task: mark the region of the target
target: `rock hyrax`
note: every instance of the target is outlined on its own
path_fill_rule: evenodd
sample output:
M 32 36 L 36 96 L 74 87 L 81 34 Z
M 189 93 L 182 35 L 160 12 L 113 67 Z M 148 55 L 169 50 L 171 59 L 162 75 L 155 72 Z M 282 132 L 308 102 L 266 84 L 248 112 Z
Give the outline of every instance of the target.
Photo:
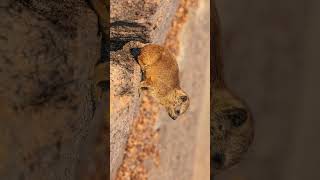
M 210 134 L 211 138 L 211 171 L 215 172 L 215 174 L 222 170 L 230 167 L 234 165 L 240 161 L 242 156 L 246 152 L 252 141 L 253 137 L 253 124 L 251 115 L 246 105 L 234 95 L 226 88 L 215 88 L 213 94 L 213 98 L 211 98 L 213 109 L 211 116 Z
M 147 88 L 151 93 L 154 96 L 159 100 L 160 104 L 164 106 L 170 117 L 175 120 L 178 116 L 186 112 L 189 106 L 190 101 L 188 96 L 186 92 L 181 89 L 179 79 L 179 69 L 176 60 L 170 52 L 162 46 L 153 44 L 148 44 L 141 48 L 138 57 L 138 63 L 140 64 L 143 75 L 143 80 L 141 83 L 141 88 Z
M 211 117 L 210 132 L 211 150 L 210 154 L 211 158 L 211 177 L 212 177 L 221 171 L 234 165 L 239 162 L 252 142 L 254 134 L 253 122 L 251 114 L 245 103 L 241 100 L 228 89 L 224 81 L 223 74 L 223 66 L 222 62 L 220 36 L 218 19 L 215 8 L 213 8 L 214 24 L 213 44 L 214 48 L 212 53 L 213 57 L 212 70 L 213 74 L 211 79 L 211 83 L 213 86 L 213 90 L 210 94 L 211 102 Z

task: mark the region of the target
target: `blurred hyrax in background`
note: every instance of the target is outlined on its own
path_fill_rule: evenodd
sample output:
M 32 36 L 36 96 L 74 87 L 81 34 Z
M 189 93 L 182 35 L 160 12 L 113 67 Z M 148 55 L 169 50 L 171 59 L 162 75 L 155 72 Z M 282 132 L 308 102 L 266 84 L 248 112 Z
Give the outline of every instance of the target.
M 319 61 L 320 17 L 320 2 L 315 0 L 304 1 L 294 0 L 258 0 L 254 1 L 248 0 L 233 1 L 229 0 L 216 0 L 221 22 L 225 77 L 227 84 L 241 97 L 246 100 L 254 117 L 255 127 L 255 136 L 252 146 L 239 165 L 218 175 L 216 180 L 233 180 L 237 179 L 246 180 L 291 180 L 320 179 L 320 174 L 318 173 L 320 158 L 320 146 L 318 142 L 320 137 L 319 127 L 320 123 L 318 113 L 320 105 Z
M 211 37 L 213 41 L 213 48 L 211 52 L 213 61 L 211 71 L 212 69 L 212 79 L 211 86 L 213 86 L 213 90 L 211 92 L 211 124 L 210 128 L 211 144 L 211 175 L 212 177 L 218 174 L 222 170 L 224 170 L 238 163 L 252 142 L 254 132 L 253 127 L 252 117 L 246 104 L 239 98 L 226 86 L 223 75 L 223 62 L 221 49 L 220 30 L 217 13 L 215 8 L 211 10 L 211 15 L 213 18 L 213 36 Z

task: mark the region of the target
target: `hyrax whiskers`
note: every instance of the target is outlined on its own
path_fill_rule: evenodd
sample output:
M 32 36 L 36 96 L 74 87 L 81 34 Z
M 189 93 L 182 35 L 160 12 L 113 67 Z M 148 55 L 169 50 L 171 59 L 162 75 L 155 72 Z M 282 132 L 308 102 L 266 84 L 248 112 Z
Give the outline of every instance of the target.
M 145 88 L 149 90 L 153 96 L 157 98 L 162 106 L 164 106 L 170 117 L 174 120 L 179 116 L 187 111 L 190 103 L 190 99 L 185 91 L 181 89 L 180 85 L 179 76 L 179 69 L 176 60 L 172 54 L 165 48 L 159 45 L 152 44 L 148 44 L 141 48 L 138 57 L 138 63 L 140 64 L 143 74 L 143 80 L 140 88 L 144 89 Z

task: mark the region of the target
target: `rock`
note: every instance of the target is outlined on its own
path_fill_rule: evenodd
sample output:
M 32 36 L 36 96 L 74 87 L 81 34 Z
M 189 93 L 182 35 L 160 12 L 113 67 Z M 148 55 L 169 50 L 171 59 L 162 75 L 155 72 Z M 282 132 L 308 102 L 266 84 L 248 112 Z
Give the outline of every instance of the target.
M 26 1 L 14 1 L 6 0 L 2 3 L 0 15 L 1 20 L 0 43 L 0 118 L 1 122 L 0 131 L 0 179 L 45 179 L 49 180 L 64 179 L 77 179 L 76 174 L 81 168 L 86 166 L 88 157 L 82 157 L 89 154 L 82 153 L 96 146 L 94 139 L 102 132 L 98 129 L 105 120 L 98 115 L 102 107 L 92 101 L 91 82 L 91 73 L 99 57 L 99 39 L 97 35 L 97 23 L 96 16 L 84 1 L 77 0 L 65 1 L 40 1 L 36 0 Z
M 120 49 L 126 42 L 133 41 L 147 42 L 158 43 L 163 43 L 165 39 L 167 33 L 170 29 L 171 23 L 174 16 L 180 0 L 174 0 L 170 1 L 164 0 L 134 0 L 136 1 L 128 0 L 111 0 L 110 8 L 112 13 L 110 14 L 111 20 L 110 39 L 111 37 L 111 50 L 115 50 Z
M 140 101 L 138 90 L 141 79 L 140 67 L 131 54 L 129 48 L 125 48 L 114 52 L 111 52 L 110 57 L 110 82 L 111 86 L 110 91 L 110 168 L 111 176 L 114 177 L 116 171 L 121 164 L 131 125 L 139 107 Z
M 111 88 L 110 95 L 111 100 L 110 115 L 110 165 L 111 179 L 115 178 L 116 172 L 122 162 L 125 149 L 132 122 L 136 117 L 140 102 L 138 95 L 138 89 L 141 78 L 140 69 L 139 65 L 134 60 L 128 49 L 122 49 L 127 42 L 136 41 L 144 43 L 148 42 L 157 43 L 163 43 L 166 35 L 170 29 L 171 21 L 175 14 L 179 0 L 170 1 L 160 0 L 161 1 L 152 0 L 148 1 L 144 0 L 135 1 L 125 0 L 111 0 L 110 5 L 111 12 L 110 43 L 111 56 L 110 60 L 110 84 Z M 126 12 L 122 10 L 126 8 Z M 134 44 L 129 46 L 134 46 Z
M 191 9 L 189 18 L 178 41 L 181 45 L 181 52 L 178 56 L 179 66 L 181 70 L 181 81 L 182 85 L 192 97 L 191 104 L 189 111 L 176 121 L 172 121 L 164 110 L 161 110 L 161 114 L 159 118 L 161 122 L 160 129 L 160 162 L 159 167 L 155 167 L 149 164 L 146 168 L 150 171 L 149 175 L 149 179 L 178 179 L 209 179 L 210 166 L 209 155 L 210 146 L 209 133 L 209 78 L 209 38 L 210 40 L 209 23 L 209 6 L 204 1 L 200 1 L 198 9 Z M 161 8 L 161 2 L 158 9 L 156 1 L 149 1 L 155 4 L 141 6 L 146 1 L 138 1 L 136 4 L 129 1 L 117 1 L 117 4 L 111 4 L 111 26 L 111 37 L 118 40 L 111 41 L 116 50 L 128 41 L 137 40 L 142 42 L 163 43 L 170 28 L 169 26 L 163 25 L 167 29 L 160 32 L 152 31 L 152 27 L 156 18 L 147 18 L 146 13 L 155 14 L 170 14 L 175 15 L 176 11 L 171 9 L 165 10 Z M 172 17 L 170 18 L 159 18 L 160 22 L 169 25 L 172 23 Z M 157 9 L 154 13 L 151 9 L 153 8 Z M 127 10 L 124 15 L 123 7 Z M 121 173 L 126 176 L 126 171 Z M 111 87 L 117 87 L 111 83 Z M 159 36 L 152 36 L 153 33 Z M 129 104 L 133 107 L 136 104 Z M 123 6 L 121 8 L 115 6 Z M 119 99 L 114 100 L 119 102 Z

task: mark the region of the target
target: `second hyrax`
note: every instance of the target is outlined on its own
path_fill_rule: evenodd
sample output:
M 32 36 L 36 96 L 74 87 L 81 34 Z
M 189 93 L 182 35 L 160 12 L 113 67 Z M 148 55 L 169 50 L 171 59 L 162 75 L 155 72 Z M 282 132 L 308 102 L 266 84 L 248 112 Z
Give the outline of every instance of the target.
M 211 66 L 211 71 L 212 75 L 210 79 L 213 91 L 210 91 L 210 104 L 211 108 L 210 121 L 210 149 L 211 165 L 210 167 L 211 179 L 220 172 L 231 167 L 239 162 L 247 151 L 253 140 L 254 136 L 254 127 L 252 115 L 246 103 L 233 93 L 227 86 L 224 80 L 223 73 L 223 64 L 219 24 L 219 21 L 215 7 L 212 11 L 213 17 L 213 45 L 212 54 L 213 56 Z
M 178 116 L 186 112 L 189 106 L 189 98 L 185 91 L 180 88 L 179 75 L 179 69 L 176 60 L 173 56 L 168 50 L 161 46 L 153 44 L 148 44 L 140 49 L 140 53 L 138 57 L 138 63 L 140 64 L 143 74 L 143 80 L 141 83 L 141 88 L 147 88 L 151 93 L 154 96 L 159 100 L 160 104 L 164 106 L 170 117 L 175 120 Z

